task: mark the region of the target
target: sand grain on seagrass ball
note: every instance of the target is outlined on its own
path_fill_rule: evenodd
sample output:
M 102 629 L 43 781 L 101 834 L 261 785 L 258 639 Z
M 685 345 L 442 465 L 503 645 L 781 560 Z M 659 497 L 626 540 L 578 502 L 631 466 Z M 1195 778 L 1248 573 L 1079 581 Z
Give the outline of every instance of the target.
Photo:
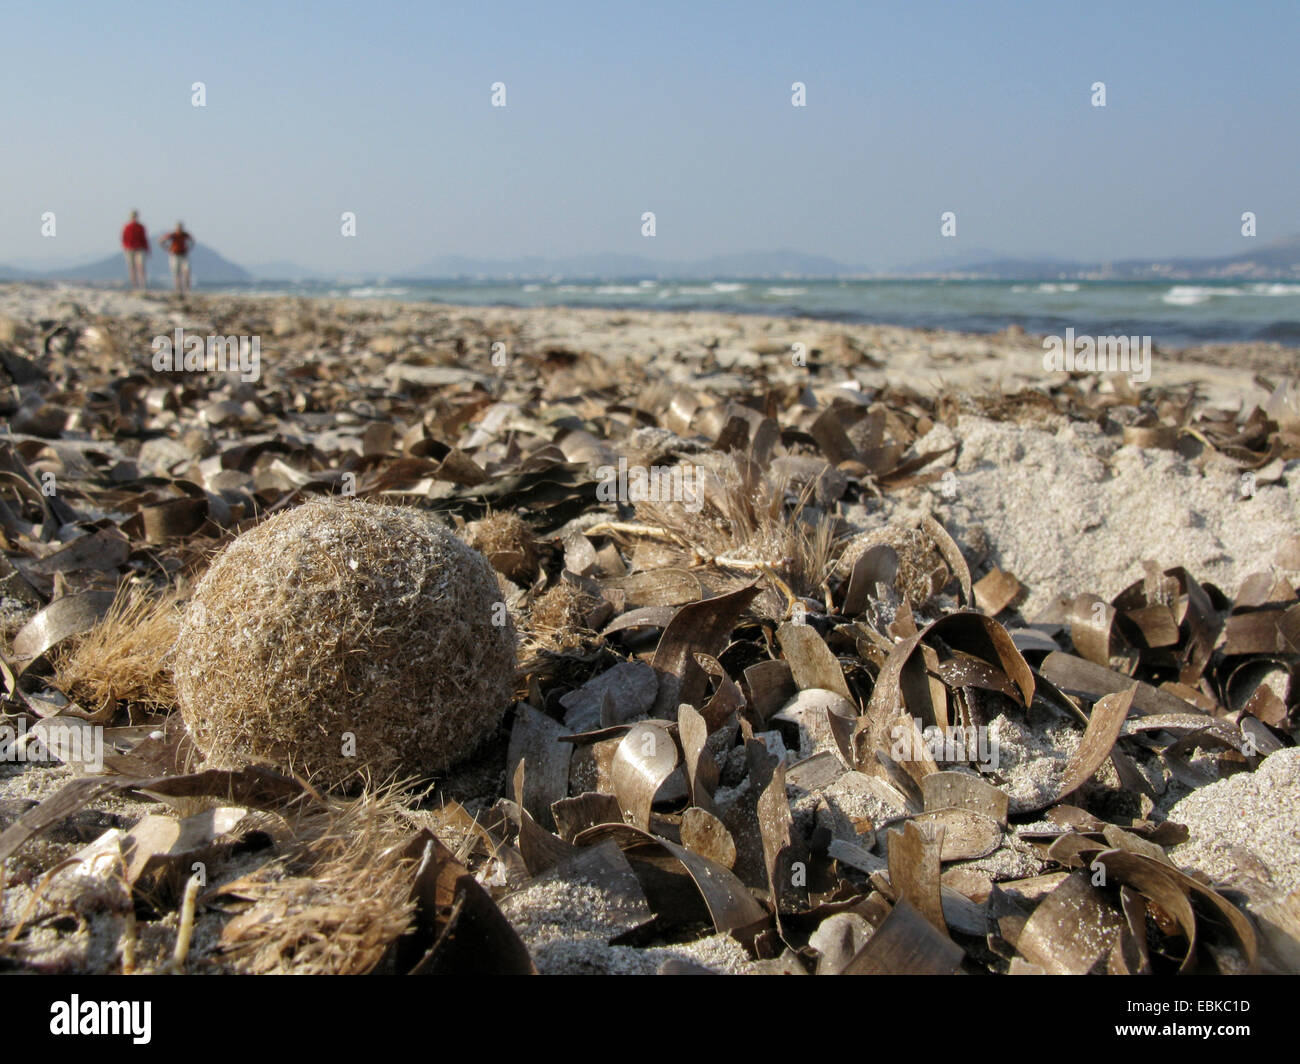
M 196 589 L 180 629 L 174 670 L 181 709 L 191 737 L 213 765 L 266 762 L 307 774 L 327 785 L 339 784 L 362 771 L 377 779 L 441 771 L 466 757 L 495 730 L 512 697 L 516 638 L 490 563 L 423 511 L 344 500 L 311 502 L 270 519 L 232 542 L 216 559 Z

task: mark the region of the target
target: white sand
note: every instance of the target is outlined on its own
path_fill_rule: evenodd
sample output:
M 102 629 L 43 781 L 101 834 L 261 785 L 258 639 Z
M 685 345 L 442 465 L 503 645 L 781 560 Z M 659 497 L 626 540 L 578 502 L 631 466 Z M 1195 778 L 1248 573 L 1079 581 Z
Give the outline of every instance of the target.
M 1300 461 L 1285 464 L 1286 485 L 1258 483 L 1252 497 L 1243 497 L 1241 476 L 1234 464 L 1216 457 L 1200 468 L 1171 451 L 1127 447 L 1088 424 L 1060 422 L 1050 429 L 962 416 L 954 433 L 941 426 L 931 434 L 940 445 L 955 437 L 962 444 L 946 497 L 940 485 L 888 499 L 884 512 L 906 520 L 927 509 L 935 513 L 959 542 L 973 542 L 972 528 L 982 527 L 992 548 L 990 562 L 1014 574 L 1028 589 L 1020 612 L 1030 619 L 1058 594 L 1096 593 L 1107 599 L 1143 576 L 1142 561 L 1152 558 L 1164 568 L 1183 566 L 1198 580 L 1213 582 L 1231 597 L 1248 574 L 1269 570 L 1277 546 L 1300 529 Z M 858 520 L 874 521 L 864 512 Z
M 1216 884 L 1230 885 L 1241 876 L 1252 876 L 1284 894 L 1300 889 L 1300 816 L 1297 812 L 1297 798 L 1300 794 L 1300 748 L 1288 748 L 1269 755 L 1255 772 L 1242 772 L 1196 790 L 1176 803 L 1169 811 L 1169 820 L 1187 825 L 1191 833 L 1188 841 L 1169 851 L 1174 863 L 1188 872 L 1199 872 Z
M 645 948 L 609 945 L 609 939 L 626 930 L 622 901 L 593 883 L 570 879 L 543 879 L 504 899 L 500 907 L 522 939 L 541 974 L 654 974 L 665 961 L 675 959 L 700 965 L 720 974 L 739 974 L 749 970 L 751 963 L 742 945 L 727 935 L 712 935 L 688 944 Z

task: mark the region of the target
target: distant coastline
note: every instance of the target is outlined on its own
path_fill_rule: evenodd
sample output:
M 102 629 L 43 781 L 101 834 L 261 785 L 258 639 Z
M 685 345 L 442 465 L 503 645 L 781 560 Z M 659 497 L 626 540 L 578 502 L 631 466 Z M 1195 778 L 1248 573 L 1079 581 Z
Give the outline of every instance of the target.
M 976 251 L 886 271 L 784 249 L 675 261 L 621 254 L 547 258 L 536 256 L 510 259 L 444 255 L 406 270 L 323 271 L 285 261 L 256 266 L 242 266 L 201 242 L 191 252 L 195 276 L 210 285 L 266 282 L 389 283 L 383 279 L 399 279 L 401 283 L 573 282 L 706 281 L 901 281 L 938 280 L 1007 281 L 1300 282 L 1300 239 L 1299 235 L 1268 243 L 1250 242 L 1250 250 L 1231 255 L 1127 260 L 1107 263 L 1001 256 L 994 252 Z M 122 277 L 122 258 L 116 253 L 83 264 L 43 268 L 0 264 L 0 281 L 114 282 Z M 150 257 L 151 279 L 165 280 L 166 256 L 159 254 Z

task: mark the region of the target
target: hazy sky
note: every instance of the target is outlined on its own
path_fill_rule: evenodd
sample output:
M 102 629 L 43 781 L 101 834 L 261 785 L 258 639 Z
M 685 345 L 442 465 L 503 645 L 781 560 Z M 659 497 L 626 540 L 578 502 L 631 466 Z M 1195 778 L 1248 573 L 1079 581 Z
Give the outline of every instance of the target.
M 342 272 L 400 271 L 444 252 L 489 257 L 617 252 L 670 259 L 785 247 L 882 268 L 976 248 L 1084 259 L 1245 251 L 1240 213 L 1257 212 L 1260 242 L 1300 232 L 1300 78 L 1294 51 L 1300 38 L 1300 3 L 978 3 L 613 3 L 244 3 L 14 4 L 0 9 L 0 261 L 73 261 L 116 251 L 117 232 L 133 206 L 154 233 L 181 217 L 200 240 L 243 265 L 282 259 Z M 940 238 L 940 213 L 957 212 L 957 237 Z M 357 237 L 340 235 L 341 212 L 356 212 Z M 657 236 L 641 236 L 641 212 L 656 212 Z M 1107 107 L 1090 105 L 1092 82 L 1106 83 Z M 792 82 L 805 82 L 807 107 L 791 106 Z M 55 211 L 57 236 L 40 236 L 44 211 Z M 491 106 L 492 83 L 506 84 L 506 107 Z M 194 81 L 206 83 L 206 107 L 191 106 Z

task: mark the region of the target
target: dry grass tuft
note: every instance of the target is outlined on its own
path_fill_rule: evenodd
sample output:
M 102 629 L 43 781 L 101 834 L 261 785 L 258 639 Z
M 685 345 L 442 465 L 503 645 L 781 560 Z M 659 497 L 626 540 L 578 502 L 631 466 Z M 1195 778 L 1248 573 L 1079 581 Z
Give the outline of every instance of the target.
M 798 596 L 817 596 L 833 570 L 839 545 L 835 532 L 835 518 L 808 510 L 812 485 L 790 505 L 786 501 L 788 485 L 771 477 L 734 455 L 728 455 L 716 473 L 707 473 L 697 466 L 697 483 L 703 482 L 698 512 L 693 512 L 680 502 L 645 501 L 635 504 L 638 520 L 667 530 L 693 553 L 694 561 L 728 572 L 767 573 L 782 593 L 770 605 L 787 598 L 786 589 Z
M 332 800 L 321 810 L 294 818 L 288 825 L 294 836 L 288 857 L 270 862 L 221 891 L 251 900 L 252 906 L 229 922 L 221 935 L 222 951 L 241 971 L 259 974 L 364 974 L 375 968 L 394 941 L 408 929 L 414 907 L 410 897 L 417 859 L 404 855 L 411 837 L 411 825 L 401 817 L 401 791 L 392 787 L 366 792 L 353 801 Z
M 101 721 L 108 720 L 121 707 L 147 715 L 167 713 L 176 707 L 177 696 L 168 660 L 180 629 L 181 613 L 175 594 L 155 597 L 138 588 L 122 591 L 104 619 L 88 632 L 61 645 L 54 655 L 54 685 Z

